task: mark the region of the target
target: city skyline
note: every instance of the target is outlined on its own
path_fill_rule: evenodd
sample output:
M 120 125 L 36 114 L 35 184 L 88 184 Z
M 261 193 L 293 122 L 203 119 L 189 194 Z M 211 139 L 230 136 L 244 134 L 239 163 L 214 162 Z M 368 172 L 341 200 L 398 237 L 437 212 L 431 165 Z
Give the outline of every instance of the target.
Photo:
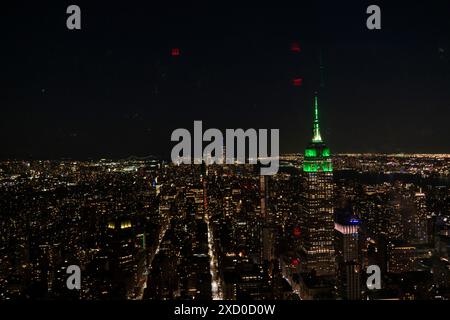
M 291 301 L 296 313 L 307 300 L 450 300 L 450 126 L 446 125 L 450 116 L 450 2 L 444 1 L 416 4 L 371 3 L 365 0 L 358 4 L 312 1 L 265 6 L 186 3 L 181 6 L 126 3 L 50 4 L 44 1 L 27 5 L 7 4 L 2 51 L 4 66 L 0 79 L 0 304 L 18 301 L 138 301 L 168 315 L 214 317 L 227 308 L 231 315 L 254 315 L 276 316 L 290 312 L 280 301 Z M 370 6 L 375 24 L 369 25 Z

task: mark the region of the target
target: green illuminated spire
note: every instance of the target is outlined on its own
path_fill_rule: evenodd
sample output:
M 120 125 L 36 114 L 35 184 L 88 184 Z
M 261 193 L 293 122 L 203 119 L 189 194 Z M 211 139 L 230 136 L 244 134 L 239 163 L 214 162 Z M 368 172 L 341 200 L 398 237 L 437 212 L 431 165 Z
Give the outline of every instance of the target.
M 331 159 L 330 149 L 323 143 L 320 132 L 319 120 L 318 111 L 318 98 L 316 93 L 314 100 L 314 104 L 313 127 L 313 134 L 312 141 L 308 145 L 304 152 L 303 171 L 307 173 L 328 172 L 333 172 L 333 167 Z
M 318 102 L 317 95 L 315 95 L 314 104 L 314 112 L 313 131 L 313 135 L 312 142 L 322 142 L 322 139 L 320 133 L 319 121 L 318 114 Z

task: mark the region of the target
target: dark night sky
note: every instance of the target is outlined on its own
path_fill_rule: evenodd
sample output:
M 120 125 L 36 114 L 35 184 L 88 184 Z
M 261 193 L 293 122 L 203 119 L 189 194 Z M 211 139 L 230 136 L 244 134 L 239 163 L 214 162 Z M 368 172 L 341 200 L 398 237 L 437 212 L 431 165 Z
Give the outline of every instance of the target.
M 151 154 L 168 155 L 174 143 L 170 141 L 171 131 L 181 127 L 192 130 L 194 120 L 203 120 L 204 128 L 280 128 L 281 152 L 301 152 L 310 138 L 312 102 L 314 91 L 319 89 L 323 137 L 334 152 L 450 152 L 450 1 L 395 1 L 395 7 L 379 1 L 294 1 L 295 5 L 255 3 L 246 5 L 223 1 L 208 2 L 186 1 L 181 6 L 173 2 L 164 7 L 153 2 L 122 1 L 113 3 L 105 1 L 41 1 L 25 2 L 15 1 L 14 7 L 2 7 L 0 61 L 0 158 L 25 158 L 54 159 L 63 157 L 82 158 L 142 156 Z M 82 11 L 82 31 L 66 30 L 66 9 L 69 4 L 78 4 Z M 366 9 L 369 4 L 379 4 L 382 11 L 382 30 L 371 31 L 366 28 Z M 325 87 L 319 88 L 319 52 L 323 54 Z M 289 50 L 293 40 L 300 44 L 302 52 L 296 55 Z M 297 77 L 305 78 L 302 87 L 294 87 L 290 82 Z M 173 47 L 181 48 L 181 56 L 171 57 Z

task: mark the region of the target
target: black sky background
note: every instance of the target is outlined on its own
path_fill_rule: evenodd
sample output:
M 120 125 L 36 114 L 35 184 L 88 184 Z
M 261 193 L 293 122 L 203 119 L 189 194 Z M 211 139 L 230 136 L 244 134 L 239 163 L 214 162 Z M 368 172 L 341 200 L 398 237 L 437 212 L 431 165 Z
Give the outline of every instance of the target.
M 257 3 L 186 1 L 182 4 L 158 2 L 56 1 L 23 2 L 17 1 L 2 8 L 0 60 L 0 158 L 30 159 L 87 158 L 168 155 L 174 143 L 170 141 L 171 132 L 178 127 L 193 130 L 193 120 L 203 120 L 204 128 L 280 128 L 281 152 L 302 152 L 311 135 L 312 104 L 314 92 L 319 91 L 320 113 L 323 137 L 333 152 L 450 152 L 450 1 L 395 1 L 395 6 L 386 1 L 308 1 Z M 82 13 L 82 31 L 69 31 L 66 27 L 66 7 L 71 4 L 80 5 Z M 371 31 L 366 28 L 366 7 L 371 4 L 379 4 L 382 15 L 382 30 Z M 319 58 L 322 52 L 325 85 L 320 87 Z M 289 50 L 295 40 L 303 49 L 298 55 Z M 304 78 L 302 87 L 292 86 L 292 78 Z M 181 56 L 171 57 L 171 48 L 180 48 Z

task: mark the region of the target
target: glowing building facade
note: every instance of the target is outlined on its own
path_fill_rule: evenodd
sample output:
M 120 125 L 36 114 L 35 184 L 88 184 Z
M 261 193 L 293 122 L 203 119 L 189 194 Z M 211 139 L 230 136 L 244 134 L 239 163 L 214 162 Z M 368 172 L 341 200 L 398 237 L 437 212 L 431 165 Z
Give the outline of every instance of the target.
M 300 268 L 301 272 L 309 272 L 314 270 L 317 276 L 331 276 L 335 274 L 335 252 L 333 239 L 334 237 L 334 219 L 332 195 L 333 195 L 333 170 L 330 151 L 323 141 L 320 132 L 317 95 L 314 100 L 313 135 L 312 139 L 305 150 L 303 166 L 303 179 L 302 208 L 300 216 L 302 232 L 300 244 Z

